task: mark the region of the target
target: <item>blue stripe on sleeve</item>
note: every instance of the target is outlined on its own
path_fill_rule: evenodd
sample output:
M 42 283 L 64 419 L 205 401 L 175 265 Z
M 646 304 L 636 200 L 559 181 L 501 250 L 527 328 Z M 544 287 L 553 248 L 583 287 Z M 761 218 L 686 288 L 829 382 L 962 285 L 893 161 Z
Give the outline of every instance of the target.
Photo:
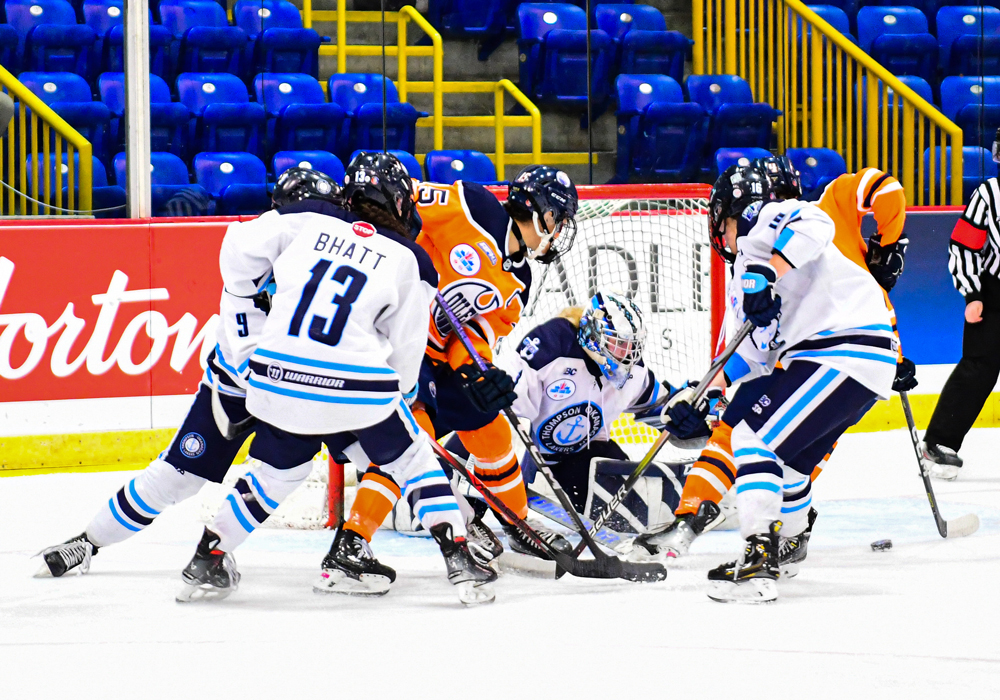
M 730 359 L 726 364 L 724 368 L 725 375 L 732 381 L 736 381 L 750 373 L 751 370 L 747 362 L 738 354 L 734 353 Z

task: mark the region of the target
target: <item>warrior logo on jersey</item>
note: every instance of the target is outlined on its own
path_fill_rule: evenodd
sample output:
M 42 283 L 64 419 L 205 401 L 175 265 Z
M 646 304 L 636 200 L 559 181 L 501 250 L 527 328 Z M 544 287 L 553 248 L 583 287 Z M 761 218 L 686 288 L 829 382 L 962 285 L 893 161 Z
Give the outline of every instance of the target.
M 267 373 L 269 380 L 276 383 L 282 381 L 284 374 L 283 368 L 278 363 L 273 363 L 268 366 Z
M 569 454 L 578 451 L 581 444 L 593 439 L 603 427 L 603 415 L 599 407 L 588 401 L 568 407 L 546 419 L 538 429 L 538 439 L 549 452 Z
M 447 286 L 441 292 L 447 303 L 462 324 L 466 322 L 477 315 L 483 315 L 502 307 L 502 297 L 498 289 L 493 284 L 477 279 L 455 281 Z M 432 311 L 437 332 L 442 336 L 446 336 L 451 330 L 446 314 L 436 303 Z
M 192 458 L 198 458 L 205 452 L 206 446 L 206 441 L 201 435 L 195 432 L 186 433 L 181 439 L 180 444 L 180 451 L 185 457 Z
M 472 276 L 479 272 L 481 265 L 481 259 L 474 249 L 468 244 L 463 243 L 456 246 L 451 250 L 449 258 L 452 267 L 455 271 L 464 276 Z
M 562 379 L 549 385 L 546 389 L 546 393 L 550 399 L 557 400 L 563 400 L 569 398 L 575 393 L 576 387 L 575 383 L 571 380 L 567 379 Z

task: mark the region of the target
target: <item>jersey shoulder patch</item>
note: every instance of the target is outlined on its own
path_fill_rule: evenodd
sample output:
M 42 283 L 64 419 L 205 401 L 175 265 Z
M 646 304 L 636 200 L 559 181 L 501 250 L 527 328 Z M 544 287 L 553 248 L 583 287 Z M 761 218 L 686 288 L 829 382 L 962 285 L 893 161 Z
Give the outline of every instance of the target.
M 540 370 L 559 358 L 572 358 L 583 359 L 585 355 L 577 339 L 577 328 L 568 320 L 564 318 L 554 318 L 536 327 L 527 333 L 519 345 L 517 351 L 521 358 L 531 367 L 536 370 Z

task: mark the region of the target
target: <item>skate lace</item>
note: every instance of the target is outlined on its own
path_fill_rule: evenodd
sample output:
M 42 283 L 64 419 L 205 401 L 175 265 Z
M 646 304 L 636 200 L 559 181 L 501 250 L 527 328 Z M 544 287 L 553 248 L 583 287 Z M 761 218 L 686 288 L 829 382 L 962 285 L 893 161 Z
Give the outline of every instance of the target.
M 73 542 L 63 544 L 51 550 L 59 555 L 68 569 L 72 568 L 80 564 L 89 557 L 90 552 L 86 542 L 78 540 Z

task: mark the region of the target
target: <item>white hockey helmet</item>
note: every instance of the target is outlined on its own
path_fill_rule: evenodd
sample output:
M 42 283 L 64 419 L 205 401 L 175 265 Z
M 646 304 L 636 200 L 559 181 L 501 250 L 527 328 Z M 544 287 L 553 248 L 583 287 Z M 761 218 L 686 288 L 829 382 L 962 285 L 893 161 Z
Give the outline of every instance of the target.
M 581 319 L 578 336 L 578 340 L 586 352 L 599 366 L 603 375 L 621 389 L 630 376 L 632 367 L 641 360 L 646 334 L 641 311 L 635 302 L 622 293 L 600 291 L 592 298 Z

